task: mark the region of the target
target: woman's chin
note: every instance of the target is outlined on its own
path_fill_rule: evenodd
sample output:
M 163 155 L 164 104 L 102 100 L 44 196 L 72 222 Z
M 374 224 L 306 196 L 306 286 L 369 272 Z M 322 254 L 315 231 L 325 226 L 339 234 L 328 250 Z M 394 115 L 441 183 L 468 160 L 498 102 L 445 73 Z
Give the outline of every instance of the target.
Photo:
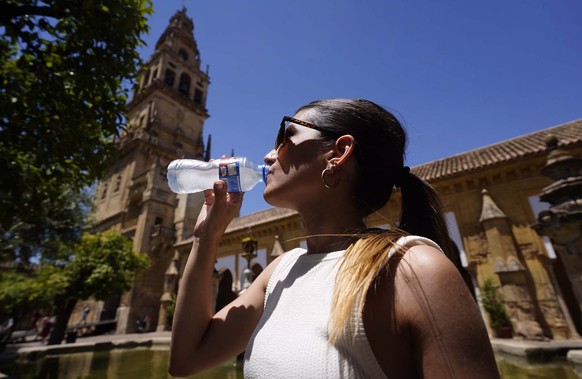
M 280 202 L 278 202 L 276 197 L 266 190 L 265 190 L 263 194 L 263 198 L 268 205 L 275 207 L 281 207 Z
M 274 207 L 282 208 L 293 209 L 293 208 L 288 201 L 285 201 L 285 196 L 280 196 L 275 189 L 271 189 L 266 187 L 263 193 L 263 198 L 265 202 Z

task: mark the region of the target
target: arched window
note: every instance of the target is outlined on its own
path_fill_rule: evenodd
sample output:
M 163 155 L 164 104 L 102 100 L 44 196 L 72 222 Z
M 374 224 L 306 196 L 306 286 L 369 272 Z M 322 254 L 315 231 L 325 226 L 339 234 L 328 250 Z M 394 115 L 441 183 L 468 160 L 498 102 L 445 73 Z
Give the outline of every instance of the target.
M 175 72 L 172 70 L 168 68 L 165 72 L 164 82 L 169 86 L 171 87 L 174 85 L 175 79 Z
M 179 90 L 179 92 L 187 96 L 189 95 L 189 91 L 191 80 L 189 76 L 185 73 L 182 73 L 180 77 Z
M 178 54 L 183 61 L 188 61 L 188 59 L 189 57 L 187 52 L 183 49 L 179 49 L 179 50 Z
M 115 182 L 114 192 L 118 192 L 120 190 L 122 178 L 121 175 L 118 175 L 116 178 L 116 184 Z
M 108 186 L 108 182 L 104 182 L 102 187 L 101 198 L 101 199 L 105 199 L 105 198 L 107 194 Z
M 142 88 L 146 88 L 149 84 L 150 76 L 150 69 L 146 70 L 144 74 L 143 73 L 142 84 Z
M 202 105 L 203 103 L 203 91 L 197 88 L 195 90 L 194 99 L 194 103 Z

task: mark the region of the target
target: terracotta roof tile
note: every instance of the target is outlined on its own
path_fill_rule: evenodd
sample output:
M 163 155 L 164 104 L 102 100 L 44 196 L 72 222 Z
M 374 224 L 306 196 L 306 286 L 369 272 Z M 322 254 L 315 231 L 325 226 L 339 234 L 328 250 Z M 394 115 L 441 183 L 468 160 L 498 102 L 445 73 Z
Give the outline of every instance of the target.
M 551 134 L 557 137 L 561 146 L 568 146 L 573 144 L 582 143 L 582 119 L 517 137 L 491 145 L 417 166 L 411 169 L 415 174 L 428 181 L 432 181 L 488 167 L 546 151 L 545 138 Z
M 288 209 L 278 208 L 272 208 L 268 209 L 233 219 L 227 228 L 226 233 L 246 229 L 249 227 L 260 224 L 264 224 L 268 222 L 283 219 L 297 214 L 297 212 Z

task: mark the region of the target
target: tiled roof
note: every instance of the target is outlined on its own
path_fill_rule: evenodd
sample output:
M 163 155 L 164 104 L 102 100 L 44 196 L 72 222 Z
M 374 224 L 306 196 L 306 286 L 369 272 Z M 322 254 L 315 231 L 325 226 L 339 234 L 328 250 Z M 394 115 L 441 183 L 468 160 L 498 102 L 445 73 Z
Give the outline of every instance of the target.
M 487 146 L 420 165 L 411 169 L 416 175 L 428 181 L 432 181 L 488 167 L 518 159 L 531 155 L 542 153 L 546 150 L 545 140 L 547 136 L 552 135 L 556 136 L 562 148 L 573 144 L 582 143 L 582 119 L 528 134 Z
M 415 174 L 428 181 L 432 181 L 492 166 L 525 157 L 530 155 L 543 153 L 546 149 L 545 138 L 550 135 L 556 136 L 562 148 L 573 144 L 582 143 L 582 119 L 528 134 L 487 146 L 417 166 L 411 169 Z M 297 214 L 295 211 L 279 208 L 272 208 L 262 211 L 236 218 L 231 223 L 226 232 L 232 232 L 253 226 L 290 217 Z
M 226 233 L 235 231 L 245 229 L 251 226 L 261 224 L 265 224 L 272 221 L 275 221 L 289 217 L 297 214 L 297 212 L 288 209 L 278 208 L 270 208 L 268 209 L 233 219 L 227 228 Z

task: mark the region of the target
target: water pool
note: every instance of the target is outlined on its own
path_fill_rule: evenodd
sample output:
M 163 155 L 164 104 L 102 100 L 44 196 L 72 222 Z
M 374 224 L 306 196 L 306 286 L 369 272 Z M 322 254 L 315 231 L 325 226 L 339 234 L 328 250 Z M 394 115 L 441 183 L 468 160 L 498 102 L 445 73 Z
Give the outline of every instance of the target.
M 135 349 L 116 349 L 108 351 L 89 352 L 68 354 L 44 358 L 33 362 L 19 362 L 6 365 L 0 365 L 0 372 L 11 378 L 28 379 L 166 379 L 173 378 L 167 373 L 168 353 L 167 349 L 157 349 L 137 348 Z M 582 370 L 575 367 L 565 360 L 558 359 L 547 362 L 532 362 L 522 358 L 505 355 L 497 355 L 497 362 L 504 379 L 578 379 L 582 378 Z M 233 361 L 209 372 L 191 377 L 201 379 L 237 379 L 242 378 L 242 367 Z

